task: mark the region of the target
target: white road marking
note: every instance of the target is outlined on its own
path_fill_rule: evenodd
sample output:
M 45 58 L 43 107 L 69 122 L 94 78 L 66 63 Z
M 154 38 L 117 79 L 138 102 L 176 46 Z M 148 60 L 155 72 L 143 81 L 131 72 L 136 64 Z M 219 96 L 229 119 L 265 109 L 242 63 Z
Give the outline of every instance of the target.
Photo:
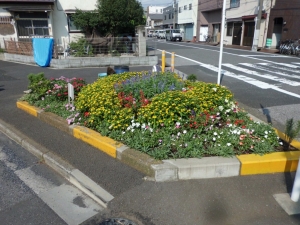
M 236 66 L 231 64 L 225 64 L 227 63 L 221 65 L 224 66 L 241 72 L 248 73 L 246 74 L 257 76 L 262 78 L 269 79 L 275 81 L 276 81 L 287 84 L 293 86 L 300 86 L 300 83 L 298 82 L 293 81 L 282 78 L 277 77 L 272 75 L 267 74 L 263 74 L 263 75 L 255 71 L 250 70 Z
M 279 75 L 293 78 L 300 79 L 300 76 L 298 75 L 290 75 L 286 73 L 274 71 L 271 71 L 266 68 L 260 66 L 258 66 L 262 64 L 257 65 L 259 64 L 242 63 L 239 63 L 239 65 L 241 65 L 256 69 L 260 69 L 259 70 L 271 72 Z
M 278 65 L 278 63 L 274 64 L 275 63 L 269 64 L 271 63 L 258 63 L 258 64 L 266 66 L 273 68 L 279 69 L 295 73 L 300 73 L 300 71 L 299 70 L 291 69 L 289 69 L 294 67 L 290 67 L 291 66 L 292 66 L 294 65 L 287 66 L 285 65 L 289 65 L 287 64 L 281 64 L 282 66 L 281 66 Z M 281 67 L 284 66 L 288 67 L 290 68 L 285 68 Z M 296 67 L 297 69 L 297 66 Z

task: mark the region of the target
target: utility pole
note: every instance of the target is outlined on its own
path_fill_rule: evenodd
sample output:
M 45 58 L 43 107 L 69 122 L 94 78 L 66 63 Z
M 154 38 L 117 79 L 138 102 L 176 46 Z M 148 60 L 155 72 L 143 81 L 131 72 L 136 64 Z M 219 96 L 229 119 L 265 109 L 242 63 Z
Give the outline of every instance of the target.
M 176 8 L 175 10 L 176 4 L 176 0 L 174 0 L 173 7 L 173 27 L 171 28 L 175 29 L 175 25 L 176 19 L 175 20 L 176 16 Z
M 263 4 L 263 0 L 259 0 L 259 5 L 258 14 L 255 20 L 256 24 L 253 40 L 252 51 L 257 51 L 259 38 L 260 34 L 261 19 L 262 13 Z

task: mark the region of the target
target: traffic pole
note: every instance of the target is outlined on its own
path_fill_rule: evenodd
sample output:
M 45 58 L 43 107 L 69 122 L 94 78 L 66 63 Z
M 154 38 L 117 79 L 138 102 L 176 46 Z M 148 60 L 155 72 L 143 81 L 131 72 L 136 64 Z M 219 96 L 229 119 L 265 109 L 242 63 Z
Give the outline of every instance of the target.
M 171 57 L 171 71 L 174 72 L 175 60 L 175 54 L 176 53 L 172 52 Z
M 165 50 L 163 50 L 162 53 L 162 64 L 161 69 L 163 73 L 165 70 Z
M 220 85 L 221 77 L 222 58 L 223 54 L 223 43 L 225 27 L 225 23 L 226 9 L 226 0 L 223 0 L 222 18 L 221 27 L 221 34 L 220 47 L 219 62 L 218 73 L 217 84 Z

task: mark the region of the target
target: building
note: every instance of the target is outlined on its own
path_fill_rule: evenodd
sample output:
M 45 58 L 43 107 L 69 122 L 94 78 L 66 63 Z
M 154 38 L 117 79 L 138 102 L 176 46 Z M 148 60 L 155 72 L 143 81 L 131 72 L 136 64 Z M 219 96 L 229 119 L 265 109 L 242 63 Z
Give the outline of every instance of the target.
M 295 40 L 300 38 L 300 25 L 299 21 L 300 11 L 300 0 L 273 0 L 273 4 L 271 7 L 269 20 L 268 24 L 269 24 L 267 31 L 267 38 L 270 42 L 269 44 L 272 49 L 279 45 L 280 40 L 285 40 L 290 39 Z
M 259 1 L 239 0 L 231 0 L 227 1 L 226 10 L 226 26 L 224 36 L 225 44 L 233 45 L 248 46 L 253 46 L 253 40 L 256 28 L 257 22 L 260 22 L 260 28 L 258 36 L 258 47 L 261 48 L 265 46 L 268 24 L 268 17 L 270 13 L 271 5 L 271 0 L 264 0 L 263 3 L 262 12 L 260 20 L 257 20 L 257 17 L 259 9 Z
M 66 0 L 0 0 L 0 43 L 1 47 L 4 46 L 3 39 L 28 40 L 28 38 L 37 37 L 53 37 L 56 43 L 65 46 L 71 41 L 83 35 L 79 29 L 73 25 L 71 15 L 75 12 L 76 8 L 83 10 L 91 10 L 95 9 L 97 0 L 86 0 L 84 5 L 81 0 L 74 0 L 70 1 Z
M 219 32 L 220 34 L 220 29 L 222 13 L 223 0 L 209 0 L 211 1 L 203 0 L 199 0 L 197 13 L 198 12 L 197 18 L 196 31 L 197 40 L 200 41 L 205 41 L 208 35 L 213 36 L 214 36 L 215 41 L 219 41 L 217 39 Z
M 178 29 L 179 27 L 183 34 L 183 40 L 188 41 L 192 41 L 194 36 L 196 36 L 197 12 L 198 1 L 192 0 L 178 0 Z

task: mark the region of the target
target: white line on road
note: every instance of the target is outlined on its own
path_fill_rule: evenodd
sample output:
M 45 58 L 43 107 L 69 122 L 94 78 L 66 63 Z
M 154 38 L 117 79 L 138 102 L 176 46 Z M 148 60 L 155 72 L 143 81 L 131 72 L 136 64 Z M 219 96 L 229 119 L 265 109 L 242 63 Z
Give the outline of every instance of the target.
M 245 73 L 267 79 L 280 82 L 283 83 L 293 86 L 300 86 L 300 83 L 298 82 L 289 80 L 284 78 L 280 78 L 272 75 L 267 74 L 263 74 L 263 75 L 255 71 L 250 70 L 243 68 L 230 64 L 223 64 L 221 65 L 229 68 L 232 69 Z
M 294 70 L 298 68 L 297 66 L 295 67 L 290 67 L 293 66 L 294 65 L 285 64 L 281 63 L 280 65 L 282 66 L 277 65 L 280 63 L 273 64 L 275 63 L 269 64 L 271 63 L 258 63 L 259 65 L 270 66 L 268 67 L 279 69 L 284 70 L 295 73 L 300 73 L 300 71 L 298 70 Z M 284 68 L 281 66 L 289 67 L 290 68 Z M 293 68 L 295 69 L 290 69 Z M 287 66 L 288 65 L 290 66 Z

